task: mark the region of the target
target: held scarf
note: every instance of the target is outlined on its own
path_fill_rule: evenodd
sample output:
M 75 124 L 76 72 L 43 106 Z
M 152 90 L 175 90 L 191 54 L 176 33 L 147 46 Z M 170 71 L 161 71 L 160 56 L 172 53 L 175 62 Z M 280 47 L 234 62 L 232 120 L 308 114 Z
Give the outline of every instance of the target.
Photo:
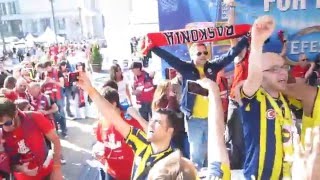
M 85 107 L 85 98 L 84 91 L 80 88 L 78 88 L 79 96 L 79 105 L 78 103 L 79 108 Z
M 291 179 L 291 170 L 293 159 L 293 138 L 292 129 L 294 125 L 292 119 L 291 112 L 287 103 L 287 102 L 281 93 L 280 94 L 280 99 L 284 108 L 284 114 L 283 112 L 276 102 L 265 90 L 261 89 L 263 94 L 261 104 L 266 104 L 266 99 L 268 100 L 275 111 L 276 112 L 275 127 L 275 131 L 276 137 L 281 135 L 282 139 L 282 144 L 281 146 L 281 142 L 276 141 L 276 146 L 282 147 L 282 149 L 277 149 L 275 153 L 275 159 L 279 159 L 281 157 L 281 153 L 283 153 L 283 160 L 282 164 L 280 163 L 275 163 L 274 165 L 274 169 L 278 169 L 282 167 L 283 177 L 283 179 Z M 271 179 L 274 179 L 279 176 L 273 173 Z M 279 130 L 279 127 L 281 127 L 281 130 Z M 261 174 L 259 174 L 259 177 L 261 177 Z M 281 131 L 281 134 L 278 133 Z
M 222 26 L 214 27 L 210 27 L 194 29 L 182 29 L 170 31 L 164 31 L 160 32 L 148 33 L 147 36 L 149 42 L 149 46 L 153 46 L 151 47 L 143 47 L 146 46 L 142 44 L 143 54 L 145 54 L 153 47 L 155 47 L 171 45 L 191 43 L 198 42 L 211 42 L 229 39 L 237 38 L 247 34 L 251 30 L 251 25 L 247 24 L 237 24 L 239 25 Z

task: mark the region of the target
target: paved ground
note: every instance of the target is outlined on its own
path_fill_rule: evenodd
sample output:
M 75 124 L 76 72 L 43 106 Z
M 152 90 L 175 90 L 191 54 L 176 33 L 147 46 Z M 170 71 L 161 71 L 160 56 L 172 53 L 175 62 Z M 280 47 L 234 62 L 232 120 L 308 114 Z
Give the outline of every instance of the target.
M 68 137 L 61 141 L 63 148 L 63 154 L 66 160 L 67 160 L 67 164 L 63 166 L 63 173 L 66 180 L 77 180 L 81 171 L 81 169 L 86 160 L 91 158 L 90 150 L 92 145 L 96 140 L 92 134 L 92 126 L 95 121 L 94 119 L 86 119 L 84 120 L 76 120 L 78 121 L 69 120 L 67 121 L 68 131 Z

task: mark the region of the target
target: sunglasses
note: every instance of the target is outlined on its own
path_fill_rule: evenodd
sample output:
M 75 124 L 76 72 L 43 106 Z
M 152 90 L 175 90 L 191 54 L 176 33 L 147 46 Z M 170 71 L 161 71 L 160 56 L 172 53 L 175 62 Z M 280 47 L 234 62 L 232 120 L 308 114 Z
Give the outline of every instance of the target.
M 301 59 L 301 61 L 307 61 L 308 59 L 306 57 L 305 59 Z
M 8 126 L 6 127 L 14 125 L 13 124 L 13 120 L 8 120 L 10 121 L 7 121 L 3 124 L 0 125 L 0 129 L 1 128 L 4 126 Z
M 203 51 L 205 52 L 197 52 L 197 56 L 201 56 L 202 54 L 206 56 L 207 54 L 208 56 L 208 51 Z

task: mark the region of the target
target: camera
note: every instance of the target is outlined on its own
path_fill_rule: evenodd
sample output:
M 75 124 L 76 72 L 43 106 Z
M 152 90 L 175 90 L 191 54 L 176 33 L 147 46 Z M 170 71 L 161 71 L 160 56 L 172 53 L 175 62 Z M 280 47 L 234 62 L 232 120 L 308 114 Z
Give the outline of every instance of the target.
M 70 84 L 74 84 L 73 83 L 78 81 L 79 72 L 72 72 L 68 74 L 68 80 Z
M 202 87 L 197 82 L 188 80 L 187 83 L 187 87 L 188 89 L 186 90 L 190 93 L 203 96 L 208 96 L 209 92 L 208 90 Z

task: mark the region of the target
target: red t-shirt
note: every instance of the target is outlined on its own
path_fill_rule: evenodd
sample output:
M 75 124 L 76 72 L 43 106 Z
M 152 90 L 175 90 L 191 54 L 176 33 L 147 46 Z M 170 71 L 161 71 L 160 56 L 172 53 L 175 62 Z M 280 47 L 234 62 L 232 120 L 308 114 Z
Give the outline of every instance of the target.
M 104 155 L 106 162 L 107 171 L 113 178 L 122 180 L 131 179 L 131 174 L 134 156 L 134 154 L 130 146 L 126 144 L 123 136 L 116 130 L 114 126 L 105 127 L 103 120 L 100 120 L 98 124 L 97 130 L 96 137 L 98 141 L 103 143 L 105 147 L 105 151 Z M 137 128 L 142 129 L 142 128 L 136 119 L 130 118 L 132 119 L 126 119 L 126 122 L 132 126 Z M 124 115 L 122 113 L 122 118 L 125 119 Z
M 24 99 L 29 101 L 30 103 L 31 98 L 29 94 L 25 92 L 21 93 L 20 93 L 15 90 L 14 92 L 16 93 L 16 99 L 14 100 L 19 99 Z
M 30 177 L 23 174 L 24 173 L 16 172 L 14 174 L 17 179 L 26 180 L 33 179 L 37 180 L 49 175 L 52 170 L 52 164 L 46 168 L 43 168 L 42 166 L 46 158 L 48 149 L 44 139 L 44 135 L 50 132 L 54 128 L 50 121 L 46 118 L 40 113 L 36 112 L 31 112 L 31 119 L 23 112 L 19 112 L 19 116 L 21 120 L 21 125 L 11 132 L 3 132 L 3 139 L 5 140 L 4 147 L 10 158 L 11 165 L 20 165 L 24 163 L 29 162 L 29 169 L 34 169 L 35 167 L 39 167 L 38 174 L 36 177 Z
M 142 90 L 141 94 L 137 96 L 137 102 L 138 104 L 143 103 L 145 102 L 150 103 L 153 101 L 153 97 L 155 90 L 153 83 L 153 78 L 151 78 L 147 72 L 143 71 L 142 70 L 142 74 L 139 76 L 135 77 L 134 84 L 134 89 L 136 89 L 141 88 Z
M 304 78 L 306 73 L 307 72 L 309 68 L 308 66 L 304 67 L 299 66 L 301 65 L 296 65 L 295 67 L 294 65 L 291 71 L 291 75 L 296 78 Z
M 44 111 L 50 110 L 52 106 L 55 102 L 49 97 L 45 97 L 47 96 L 43 94 L 41 94 L 36 98 L 33 97 L 30 104 L 31 104 L 31 105 L 34 109 L 34 111 L 42 110 L 46 110 Z M 47 114 L 49 115 L 45 115 L 45 117 L 51 120 L 54 125 L 54 119 L 53 114 Z
M 231 87 L 230 97 L 233 98 L 235 98 L 235 87 L 242 81 L 246 80 L 248 75 L 248 71 L 249 57 L 250 52 L 247 49 L 247 53 L 245 55 L 244 59 L 240 62 L 235 65 L 234 72 L 234 78 Z

